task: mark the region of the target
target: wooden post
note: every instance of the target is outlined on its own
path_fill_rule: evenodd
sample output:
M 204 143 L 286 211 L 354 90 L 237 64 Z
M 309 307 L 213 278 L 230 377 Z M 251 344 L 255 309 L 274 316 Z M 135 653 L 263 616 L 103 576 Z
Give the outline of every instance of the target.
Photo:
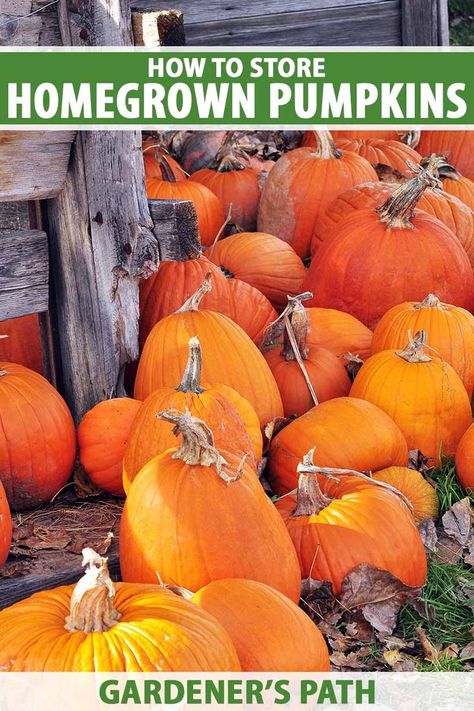
M 124 394 L 123 373 L 126 363 L 138 357 L 138 281 L 140 277 L 148 277 L 158 266 L 159 254 L 147 203 L 141 147 L 141 131 L 127 131 L 85 131 L 79 133 L 73 150 L 65 187 L 59 197 L 49 202 L 48 213 L 52 268 L 56 306 L 57 330 L 62 366 L 61 381 L 63 391 L 77 422 L 85 411 L 102 399 Z M 128 0 L 109 0 L 106 4 L 98 0 L 59 0 L 59 20 L 63 43 L 81 46 L 124 46 L 132 43 L 131 17 Z
M 178 10 L 163 10 L 157 0 L 132 0 L 131 4 L 132 12 L 132 23 L 135 45 L 151 47 L 164 46 L 179 46 L 185 44 L 185 38 L 182 12 Z
M 401 4 L 402 44 L 408 46 L 432 46 L 449 44 L 449 34 L 447 4 L 447 0 L 402 0 Z
M 39 230 L 21 230 L 9 233 L 5 232 L 0 236 L 0 321 L 48 310 L 48 256 L 47 237 L 45 233 Z
M 198 258 L 202 251 L 199 236 L 197 215 L 192 201 L 174 200 L 155 200 L 149 200 L 149 207 L 154 226 L 154 233 L 158 242 L 161 261 L 185 261 Z

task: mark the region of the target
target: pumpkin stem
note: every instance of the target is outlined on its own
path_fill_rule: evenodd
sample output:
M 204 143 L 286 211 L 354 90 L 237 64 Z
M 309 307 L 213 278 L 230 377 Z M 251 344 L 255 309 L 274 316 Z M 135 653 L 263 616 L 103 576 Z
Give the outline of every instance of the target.
M 413 336 L 412 332 L 408 330 L 408 337 L 409 341 L 405 348 L 397 352 L 398 356 L 411 363 L 415 363 L 430 362 L 432 359 L 426 353 L 424 349 L 426 345 L 426 331 L 421 330 Z
M 162 175 L 162 179 L 167 182 L 177 183 L 176 177 L 174 174 L 169 162 L 166 157 L 167 156 L 162 155 L 159 159 L 159 167 Z
M 205 294 L 211 291 L 212 287 L 212 273 L 210 270 L 201 284 L 198 288 L 185 302 L 175 313 L 181 313 L 199 310 L 200 303 Z
M 296 360 L 297 358 L 295 351 L 297 349 L 302 359 L 307 359 L 308 354 L 306 344 L 308 325 L 308 320 L 305 308 L 299 299 L 293 299 L 289 302 L 284 319 L 285 325 L 284 342 L 281 354 L 287 361 Z
M 435 294 L 429 293 L 421 302 L 415 304 L 414 308 L 418 309 L 427 308 L 435 308 L 441 310 L 448 311 L 447 307 L 443 304 Z
M 163 581 L 159 571 L 155 571 L 160 587 L 164 588 L 184 599 L 188 600 L 193 597 L 194 593 L 188 589 L 184 587 L 173 584 L 169 584 Z
M 182 435 L 182 442 L 179 448 L 171 455 L 173 459 L 178 459 L 191 466 L 215 467 L 216 473 L 225 483 L 229 484 L 241 478 L 248 454 L 243 457 L 235 475 L 229 475 L 223 468 L 229 466 L 228 462 L 224 459 L 215 447 L 213 433 L 205 423 L 197 418 L 192 416 L 187 409 L 184 414 L 174 409 L 157 413 L 156 417 L 174 424 L 173 432 L 174 436 Z
M 227 172 L 245 169 L 247 167 L 244 163 L 248 161 L 247 155 L 242 151 L 233 145 L 235 131 L 227 131 L 220 147 L 214 159 L 209 166 L 211 169 L 220 172 Z M 241 157 L 245 162 L 242 162 Z
M 332 499 L 324 494 L 321 490 L 316 474 L 320 472 L 313 462 L 313 458 L 315 447 L 313 447 L 303 458 L 302 462 L 298 464 L 297 471 L 299 475 L 297 493 L 297 502 L 296 507 L 292 515 L 295 517 L 317 515 L 331 503 Z M 339 480 L 328 471 L 323 474 L 328 478 L 338 481 Z
M 8 371 L 6 370 L 0 370 L 0 377 L 2 377 L 8 374 Z
M 200 343 L 198 337 L 195 336 L 190 339 L 188 343 L 189 353 L 187 362 L 180 385 L 175 389 L 179 392 L 190 392 L 199 394 L 205 391 L 200 385 L 201 381 L 202 359 L 202 353 Z
M 416 174 L 397 188 L 384 204 L 376 208 L 380 221 L 386 223 L 389 229 L 395 228 L 400 229 L 413 227 L 411 220 L 418 202 L 425 190 L 429 187 L 440 187 L 440 182 L 438 176 L 438 168 L 442 161 L 438 156 L 431 156 L 427 161 L 425 165 L 416 166 L 409 162 L 408 165 Z
M 437 160 L 437 167 L 436 165 L 437 176 L 442 180 L 448 178 L 454 180 L 458 180 L 461 178 L 461 174 L 457 171 L 455 167 L 448 162 L 445 155 L 434 155 L 434 154 L 430 157 L 424 157 L 420 162 L 420 164 L 423 168 L 427 166 L 430 160 Z M 440 184 L 441 189 L 443 184 Z
M 119 620 L 121 616 L 114 606 L 115 589 L 108 570 L 107 559 L 100 556 L 91 548 L 86 548 L 82 550 L 83 557 L 82 566 L 86 568 L 84 575 L 78 582 L 72 592 L 70 602 L 70 613 L 65 621 L 65 629 L 70 632 L 81 631 L 87 634 L 93 632 L 104 632 L 111 628 Z
M 343 154 L 336 146 L 330 132 L 326 130 L 315 130 L 314 133 L 316 139 L 317 145 L 315 154 L 320 158 L 324 159 L 341 158 Z

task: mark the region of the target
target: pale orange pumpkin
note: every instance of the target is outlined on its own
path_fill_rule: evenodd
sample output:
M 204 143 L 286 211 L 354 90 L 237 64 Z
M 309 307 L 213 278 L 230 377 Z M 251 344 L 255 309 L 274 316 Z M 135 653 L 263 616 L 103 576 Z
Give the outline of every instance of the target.
M 364 138 L 358 139 L 340 138 L 336 140 L 336 147 L 342 150 L 353 152 L 366 159 L 370 163 L 375 166 L 379 164 L 386 165 L 406 176 L 413 174 L 408 164 L 409 163 L 417 165 L 421 159 L 421 155 L 411 147 L 398 140 L 387 140 L 379 138 Z
M 430 351 L 425 350 L 426 334 L 422 331 L 414 337 L 409 336 L 409 344 L 402 350 L 384 350 L 370 357 L 359 370 L 349 394 L 356 398 L 362 398 L 378 406 L 391 417 L 403 433 L 410 449 L 417 449 L 437 463 L 441 454 L 454 455 L 459 441 L 472 421 L 470 400 L 461 379 L 449 363 L 437 357 L 429 355 Z
M 474 489 L 474 424 L 471 424 L 462 437 L 456 450 L 455 459 L 457 477 L 462 486 L 467 490 Z
M 412 505 L 415 522 L 418 524 L 427 519 L 436 519 L 438 514 L 439 503 L 435 488 L 425 479 L 421 472 L 405 467 L 390 467 L 371 474 L 374 480 L 383 482 L 390 485 L 402 493 Z

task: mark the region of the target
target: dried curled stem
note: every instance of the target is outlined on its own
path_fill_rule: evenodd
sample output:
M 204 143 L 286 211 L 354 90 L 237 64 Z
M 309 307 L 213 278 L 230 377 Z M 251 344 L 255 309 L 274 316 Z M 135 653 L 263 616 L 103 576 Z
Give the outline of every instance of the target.
M 323 159 L 342 158 L 342 153 L 336 146 L 330 132 L 326 130 L 315 130 L 313 132 L 315 136 L 317 144 L 316 150 L 316 154 L 319 158 Z
M 77 583 L 71 595 L 69 616 L 65 620 L 65 629 L 70 632 L 81 631 L 87 634 L 93 632 L 104 632 L 111 628 L 122 617 L 114 605 L 115 589 L 108 570 L 107 559 L 100 556 L 91 548 L 86 548 L 82 550 L 83 558 L 82 566 L 86 568 L 84 575 Z
M 434 293 L 430 293 L 420 302 L 414 305 L 414 309 L 431 308 L 435 308 L 439 310 L 447 311 L 447 308 Z
M 403 350 L 397 352 L 397 355 L 410 363 L 417 363 L 430 362 L 432 359 L 426 354 L 425 349 L 427 337 L 425 331 L 421 330 L 413 336 L 412 332 L 408 330 L 408 343 Z
M 201 386 L 202 354 L 200 343 L 198 337 L 194 336 L 189 340 L 188 345 L 189 352 L 187 362 L 180 385 L 177 387 L 177 391 L 182 392 L 190 392 L 199 394 L 205 391 Z
M 204 295 L 212 290 L 212 273 L 210 270 L 201 284 L 198 288 L 185 302 L 175 313 L 182 313 L 199 310 L 200 304 Z
M 173 431 L 174 436 L 182 435 L 182 442 L 180 446 L 172 456 L 173 459 L 178 459 L 191 466 L 214 467 L 217 474 L 225 483 L 230 484 L 241 478 L 248 455 L 243 457 L 235 474 L 231 475 L 224 471 L 224 467 L 229 467 L 228 463 L 216 448 L 212 431 L 202 420 L 192 416 L 188 409 L 183 413 L 173 409 L 156 413 L 157 418 L 174 424 Z

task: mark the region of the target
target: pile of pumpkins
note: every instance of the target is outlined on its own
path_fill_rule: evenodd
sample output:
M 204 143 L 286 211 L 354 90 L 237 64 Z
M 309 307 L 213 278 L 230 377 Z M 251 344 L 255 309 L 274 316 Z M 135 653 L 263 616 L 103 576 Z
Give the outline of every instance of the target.
M 316 132 L 304 134 L 301 147 L 286 151 L 275 161 L 246 158 L 231 132 L 222 132 L 217 146 L 214 134 L 189 134 L 179 147 L 187 155 L 173 156 L 149 138 L 143 147 L 149 197 L 191 199 L 197 211 L 201 242 L 185 261 L 162 262 L 157 272 L 140 286 L 140 357 L 134 378 L 134 397 L 102 401 L 84 416 L 77 433 L 81 465 L 95 485 L 112 494 L 126 497 L 120 528 L 121 583 L 111 583 L 106 560 L 87 548 L 83 553 L 86 572 L 77 585 L 39 593 L 0 612 L 0 670 L 198 671 L 326 671 L 329 667 L 328 650 L 320 631 L 298 605 L 303 580 L 329 581 L 336 597 L 353 569 L 364 563 L 389 572 L 414 591 L 425 583 L 427 562 L 417 524 L 437 517 L 438 501 L 434 486 L 409 465 L 409 450 L 418 450 L 436 466 L 442 456 L 455 456 L 458 479 L 465 489 L 474 488 L 474 431 L 471 402 L 474 385 L 474 133 L 464 132 L 423 132 L 416 148 L 395 132 Z M 6 561 L 12 533 L 10 510 L 20 511 L 48 502 L 70 477 L 76 455 L 76 432 L 69 410 L 59 394 L 40 374 L 22 364 L 0 363 L 0 565 Z M 262 474 L 277 497 L 275 504 L 261 485 Z M 189 177 L 184 169 L 195 161 L 202 166 Z M 224 238 L 227 214 L 235 232 Z

